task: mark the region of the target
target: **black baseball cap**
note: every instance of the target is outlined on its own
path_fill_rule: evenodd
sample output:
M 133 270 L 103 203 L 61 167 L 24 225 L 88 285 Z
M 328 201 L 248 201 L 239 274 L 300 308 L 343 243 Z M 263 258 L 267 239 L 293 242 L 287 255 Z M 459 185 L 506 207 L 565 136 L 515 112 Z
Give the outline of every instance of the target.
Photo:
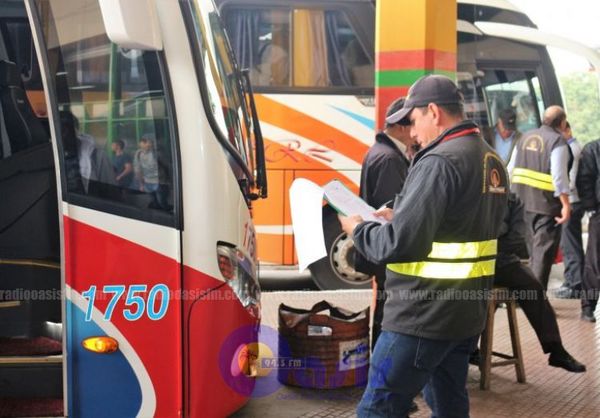
M 502 121 L 505 128 L 511 130 L 516 130 L 516 122 L 517 116 L 515 111 L 511 108 L 508 108 L 501 110 L 498 115 L 498 118 Z
M 409 89 L 403 108 L 394 113 L 386 118 L 386 122 L 391 124 L 398 123 L 409 116 L 411 112 L 414 108 L 427 106 L 430 102 L 440 105 L 457 104 L 463 102 L 463 96 L 456 84 L 448 77 L 441 75 L 428 75 L 420 78 Z
M 404 106 L 405 101 L 405 97 L 400 97 L 393 101 L 388 107 L 386 111 L 386 119 L 390 116 L 402 109 Z M 406 121 L 400 121 L 399 124 L 409 124 L 407 123 L 402 123 Z M 394 123 L 387 123 L 387 125 L 394 125 Z

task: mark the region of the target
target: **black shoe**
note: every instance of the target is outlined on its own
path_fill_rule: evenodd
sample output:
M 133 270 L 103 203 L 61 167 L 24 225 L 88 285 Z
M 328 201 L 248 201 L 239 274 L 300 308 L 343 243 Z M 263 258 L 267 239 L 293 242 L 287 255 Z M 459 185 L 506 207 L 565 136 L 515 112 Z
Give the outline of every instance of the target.
M 551 366 L 562 368 L 570 372 L 577 373 L 581 373 L 586 371 L 586 367 L 571 356 L 566 350 L 562 349 L 551 353 L 548 360 L 548 364 Z
M 476 350 L 471 353 L 470 352 L 469 360 L 469 364 L 476 366 L 479 366 L 481 361 L 479 348 L 478 350 L 477 348 Z
M 583 309 L 582 307 L 581 318 L 582 320 L 593 323 L 596 322 L 596 317 L 595 319 L 594 313 L 592 309 L 588 307 L 584 307 Z

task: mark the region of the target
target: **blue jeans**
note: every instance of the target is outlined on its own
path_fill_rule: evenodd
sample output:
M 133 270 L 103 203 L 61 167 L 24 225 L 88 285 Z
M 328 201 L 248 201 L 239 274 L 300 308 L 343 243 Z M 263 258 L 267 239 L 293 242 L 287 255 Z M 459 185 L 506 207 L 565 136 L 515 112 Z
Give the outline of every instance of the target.
M 371 360 L 367 386 L 357 409 L 358 418 L 377 417 L 407 417 L 413 399 L 424 389 L 424 397 L 433 412 L 432 417 L 436 418 L 457 417 L 469 417 L 469 401 L 466 386 L 469 354 L 475 349 L 479 335 L 458 341 L 435 340 L 387 331 L 383 331 L 378 338 Z

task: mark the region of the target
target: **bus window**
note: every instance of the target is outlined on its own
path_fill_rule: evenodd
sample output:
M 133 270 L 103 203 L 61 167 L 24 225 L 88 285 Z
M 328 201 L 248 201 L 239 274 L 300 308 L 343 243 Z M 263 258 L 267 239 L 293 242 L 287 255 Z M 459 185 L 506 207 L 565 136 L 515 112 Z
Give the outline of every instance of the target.
M 483 80 L 486 99 L 490 114 L 494 123 L 496 122 L 499 112 L 503 109 L 508 108 L 513 108 L 517 115 L 517 127 L 519 131 L 524 132 L 536 128 L 540 126 L 540 120 L 537 96 L 534 90 L 532 79 L 536 78 L 533 72 L 518 70 L 490 70 L 486 72 Z
M 0 102 L 2 110 L 0 114 L 0 158 L 6 158 L 14 154 L 28 149 L 36 145 L 49 142 L 50 135 L 48 125 L 46 104 L 36 55 L 33 51 L 32 35 L 27 19 L 23 17 L 18 4 L 6 6 L 12 11 L 6 16 L 0 17 L 0 71 L 2 78 L 0 89 Z
M 475 74 L 467 72 L 457 72 L 457 80 L 459 88 L 463 94 L 464 100 L 465 111 L 467 118 L 472 120 L 480 126 L 488 126 L 488 122 L 487 109 L 480 86 L 482 72 L 476 70 Z
M 273 10 L 240 8 L 233 10 L 224 10 L 226 28 L 231 37 L 231 43 L 242 67 L 249 68 L 253 85 L 258 86 L 283 87 L 287 86 L 300 87 L 373 87 L 373 62 L 358 39 L 355 31 L 344 12 L 319 9 L 277 9 Z
M 47 112 L 46 105 L 37 58 L 33 50 L 32 36 L 28 22 L 24 19 L 8 19 L 2 21 L 0 26 L 6 45 L 8 58 L 17 65 L 20 72 L 24 88 L 33 111 L 38 118 L 39 118 L 48 132 Z
M 63 171 L 66 177 L 65 192 L 66 200 L 83 206 L 102 209 L 119 215 L 171 224 L 174 204 L 173 155 L 173 139 L 169 103 L 163 82 L 164 76 L 161 56 L 156 52 L 123 49 L 111 43 L 105 33 L 101 14 L 97 3 L 76 4 L 66 1 L 39 0 L 39 7 L 49 13 L 49 23 L 44 28 L 48 46 L 50 73 L 54 74 L 60 119 L 60 136 Z
M 251 144 L 250 125 L 250 116 L 247 111 L 245 98 L 241 94 L 241 80 L 235 70 L 234 59 L 218 14 L 214 11 L 205 15 L 208 19 L 202 20 L 203 16 L 199 13 L 193 13 L 194 27 L 202 63 L 204 67 L 200 74 L 204 76 L 208 94 L 208 109 L 212 115 L 220 131 L 221 137 L 226 139 L 243 164 L 253 172 L 254 168 L 253 148 Z
M 531 79 L 531 80 L 535 94 L 537 106 L 538 111 L 540 115 L 543 115 L 545 110 L 545 106 L 543 100 L 543 99 L 540 82 L 538 77 L 536 76 Z
M 287 86 L 290 82 L 290 27 L 289 10 L 249 10 L 243 9 L 234 11 L 226 16 L 225 23 L 231 41 L 242 68 L 249 68 L 251 81 L 254 86 Z M 253 26 L 248 26 L 248 22 L 255 22 Z

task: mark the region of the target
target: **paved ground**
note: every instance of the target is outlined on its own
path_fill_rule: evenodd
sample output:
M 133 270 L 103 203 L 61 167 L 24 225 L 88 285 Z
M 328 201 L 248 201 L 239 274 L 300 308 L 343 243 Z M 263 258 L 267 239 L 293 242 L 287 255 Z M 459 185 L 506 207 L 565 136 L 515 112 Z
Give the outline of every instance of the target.
M 520 310 L 518 318 L 528 383 L 517 384 L 513 366 L 492 369 L 491 390 L 479 391 L 479 371 L 474 366 L 470 367 L 468 388 L 470 392 L 472 417 L 600 417 L 600 322 L 592 324 L 579 320 L 579 301 L 552 299 L 552 303 L 556 311 L 564 343 L 573 356 L 587 365 L 588 371 L 583 374 L 573 374 L 547 365 L 547 358 L 542 352 L 534 332 Z M 273 372 L 260 379 L 257 387 L 268 387 L 270 395 L 252 398 L 247 405 L 233 416 L 237 418 L 256 417 L 266 418 L 319 417 L 355 417 L 354 409 L 362 393 L 362 388 L 331 390 L 310 390 L 276 385 Z M 371 294 L 367 291 L 341 292 L 296 291 L 292 292 L 267 292 L 263 294 L 263 325 L 277 329 L 277 306 L 282 302 L 294 307 L 308 307 L 320 300 L 326 299 L 334 304 L 354 310 L 362 309 L 370 304 Z M 497 311 L 494 344 L 494 350 L 510 352 L 510 340 L 505 312 Z M 411 417 L 429 417 L 431 412 L 420 397 L 417 401 L 421 409 Z M 559 285 L 560 270 L 554 269 L 550 287 Z

